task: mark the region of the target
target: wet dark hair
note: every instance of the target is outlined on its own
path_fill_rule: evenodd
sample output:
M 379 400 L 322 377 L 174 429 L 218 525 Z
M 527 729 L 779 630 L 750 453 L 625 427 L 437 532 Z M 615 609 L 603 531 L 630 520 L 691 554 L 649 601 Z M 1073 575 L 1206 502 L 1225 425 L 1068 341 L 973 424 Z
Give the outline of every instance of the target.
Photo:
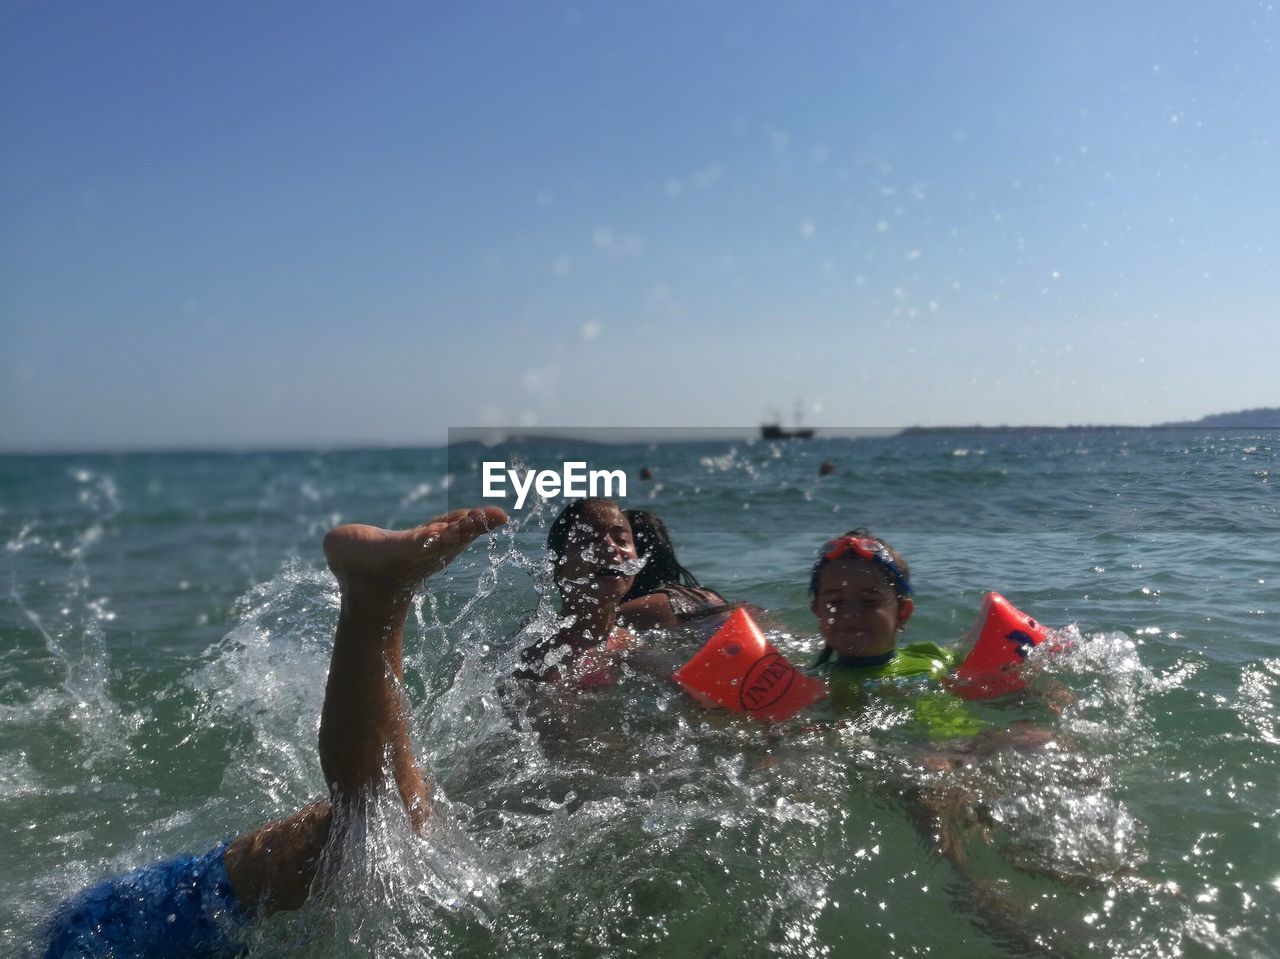
M 675 583 L 692 588 L 701 588 L 701 584 L 694 575 L 677 561 L 673 544 L 663 521 L 656 515 L 640 509 L 629 509 L 623 512 L 630 523 L 638 556 L 645 560 L 644 566 L 636 576 L 632 588 L 623 598 L 623 602 L 651 594 L 664 585 Z
M 578 527 L 584 513 L 591 506 L 605 505 L 618 509 L 617 504 L 611 499 L 595 497 L 570 500 L 552 523 L 547 535 L 547 548 L 553 567 L 553 574 L 557 572 L 562 561 L 567 554 L 574 530 Z
M 910 595 L 910 568 L 905 558 L 886 541 L 864 528 L 860 527 L 843 534 L 841 538 L 848 536 L 872 539 L 881 544 L 893 560 L 907 586 L 907 593 L 903 592 L 890 572 L 886 569 L 879 567 L 882 574 L 893 589 L 899 602 Z M 820 554 L 812 569 L 809 590 L 810 594 L 816 601 L 820 572 L 829 564 L 824 555 Z M 833 654 L 832 648 L 826 644 L 815 661 L 814 666 L 822 665 L 829 661 Z
M 885 548 L 897 567 L 906 588 L 905 593 L 888 569 L 880 568 L 883 574 L 899 599 L 907 598 L 910 594 L 910 568 L 904 557 L 885 540 L 875 535 L 865 528 L 860 527 L 849 531 L 836 538 L 852 537 L 872 539 Z M 816 598 L 820 573 L 830 562 L 820 553 L 812 569 L 809 587 L 809 595 Z

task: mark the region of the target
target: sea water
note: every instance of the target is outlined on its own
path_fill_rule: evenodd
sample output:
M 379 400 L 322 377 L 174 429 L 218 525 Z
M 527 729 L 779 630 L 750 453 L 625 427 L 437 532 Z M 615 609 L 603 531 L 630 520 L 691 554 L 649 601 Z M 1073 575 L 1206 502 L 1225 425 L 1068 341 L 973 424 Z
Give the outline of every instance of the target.
M 667 521 L 684 564 L 724 595 L 761 605 L 772 641 L 797 664 L 817 651 L 805 587 L 820 541 L 861 525 L 890 540 L 911 562 L 918 606 L 905 638 L 950 643 L 964 634 L 989 588 L 1061 631 L 1067 649 L 1031 659 L 1033 688 L 1072 694 L 978 704 L 982 719 L 1052 729 L 1062 746 L 1028 753 L 1005 749 L 963 765 L 932 761 L 892 697 L 842 716 L 827 705 L 775 728 L 700 707 L 669 683 L 629 672 L 616 687 L 574 691 L 517 688 L 509 680 L 522 638 L 554 622 L 555 606 L 539 550 L 555 507 L 547 505 L 474 545 L 420 597 L 407 629 L 406 674 L 415 743 L 439 785 L 428 836 L 412 837 L 395 805 L 343 830 L 326 885 L 303 911 L 258 924 L 249 944 L 257 956 L 1275 955 L 1280 938 L 1280 605 L 1277 433 L 1128 430 L 610 447 L 607 459 L 632 477 L 626 504 L 653 509 Z M 94 879 L 213 844 L 301 807 L 325 792 L 314 743 L 339 595 L 319 549 L 324 531 L 341 521 L 407 527 L 454 506 L 457 453 L 423 450 L 0 457 L 0 955 L 21 951 L 59 901 Z M 677 660 L 697 649 L 697 636 L 657 638 Z

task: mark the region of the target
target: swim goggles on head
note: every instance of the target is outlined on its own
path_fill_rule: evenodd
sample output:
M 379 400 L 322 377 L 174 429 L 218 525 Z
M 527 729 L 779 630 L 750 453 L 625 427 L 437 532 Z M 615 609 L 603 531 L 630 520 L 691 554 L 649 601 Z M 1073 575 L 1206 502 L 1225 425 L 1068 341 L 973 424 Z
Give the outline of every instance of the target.
M 883 543 L 872 537 L 846 535 L 827 542 L 819 552 L 819 557 L 814 569 L 810 590 L 816 596 L 817 576 L 820 569 L 827 564 L 851 553 L 865 560 L 881 566 L 891 577 L 900 597 L 911 596 L 912 590 L 908 578 L 904 575 L 888 549 Z

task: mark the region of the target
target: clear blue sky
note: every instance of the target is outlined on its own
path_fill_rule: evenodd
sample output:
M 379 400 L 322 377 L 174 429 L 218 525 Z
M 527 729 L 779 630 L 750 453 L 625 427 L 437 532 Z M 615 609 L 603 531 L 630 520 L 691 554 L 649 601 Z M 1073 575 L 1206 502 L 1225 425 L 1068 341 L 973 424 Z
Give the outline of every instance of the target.
M 1280 14 L 1271 3 L 798 2 L 794 3 L 367 3 L 8 2 L 0 10 L 0 449 L 441 442 L 449 425 L 749 425 L 804 398 L 807 422 L 820 426 L 992 423 L 1152 422 L 1280 403 L 1280 173 Z

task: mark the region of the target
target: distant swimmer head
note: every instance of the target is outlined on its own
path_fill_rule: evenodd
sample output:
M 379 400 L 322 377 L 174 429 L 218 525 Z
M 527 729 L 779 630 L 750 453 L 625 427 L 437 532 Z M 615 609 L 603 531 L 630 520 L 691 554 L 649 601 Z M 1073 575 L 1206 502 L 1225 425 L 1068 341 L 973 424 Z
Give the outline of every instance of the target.
M 547 544 L 556 583 L 566 603 L 571 605 L 584 599 L 600 602 L 617 602 L 630 590 L 640 565 L 630 525 L 622 510 L 612 500 L 601 498 L 583 498 L 569 502 L 553 522 L 548 534 Z
M 812 570 L 810 583 L 811 609 L 817 618 L 825 646 L 822 661 L 833 653 L 850 658 L 876 657 L 892 653 L 898 635 L 914 610 L 909 567 L 905 559 L 887 543 L 863 529 L 856 529 L 823 545 Z

